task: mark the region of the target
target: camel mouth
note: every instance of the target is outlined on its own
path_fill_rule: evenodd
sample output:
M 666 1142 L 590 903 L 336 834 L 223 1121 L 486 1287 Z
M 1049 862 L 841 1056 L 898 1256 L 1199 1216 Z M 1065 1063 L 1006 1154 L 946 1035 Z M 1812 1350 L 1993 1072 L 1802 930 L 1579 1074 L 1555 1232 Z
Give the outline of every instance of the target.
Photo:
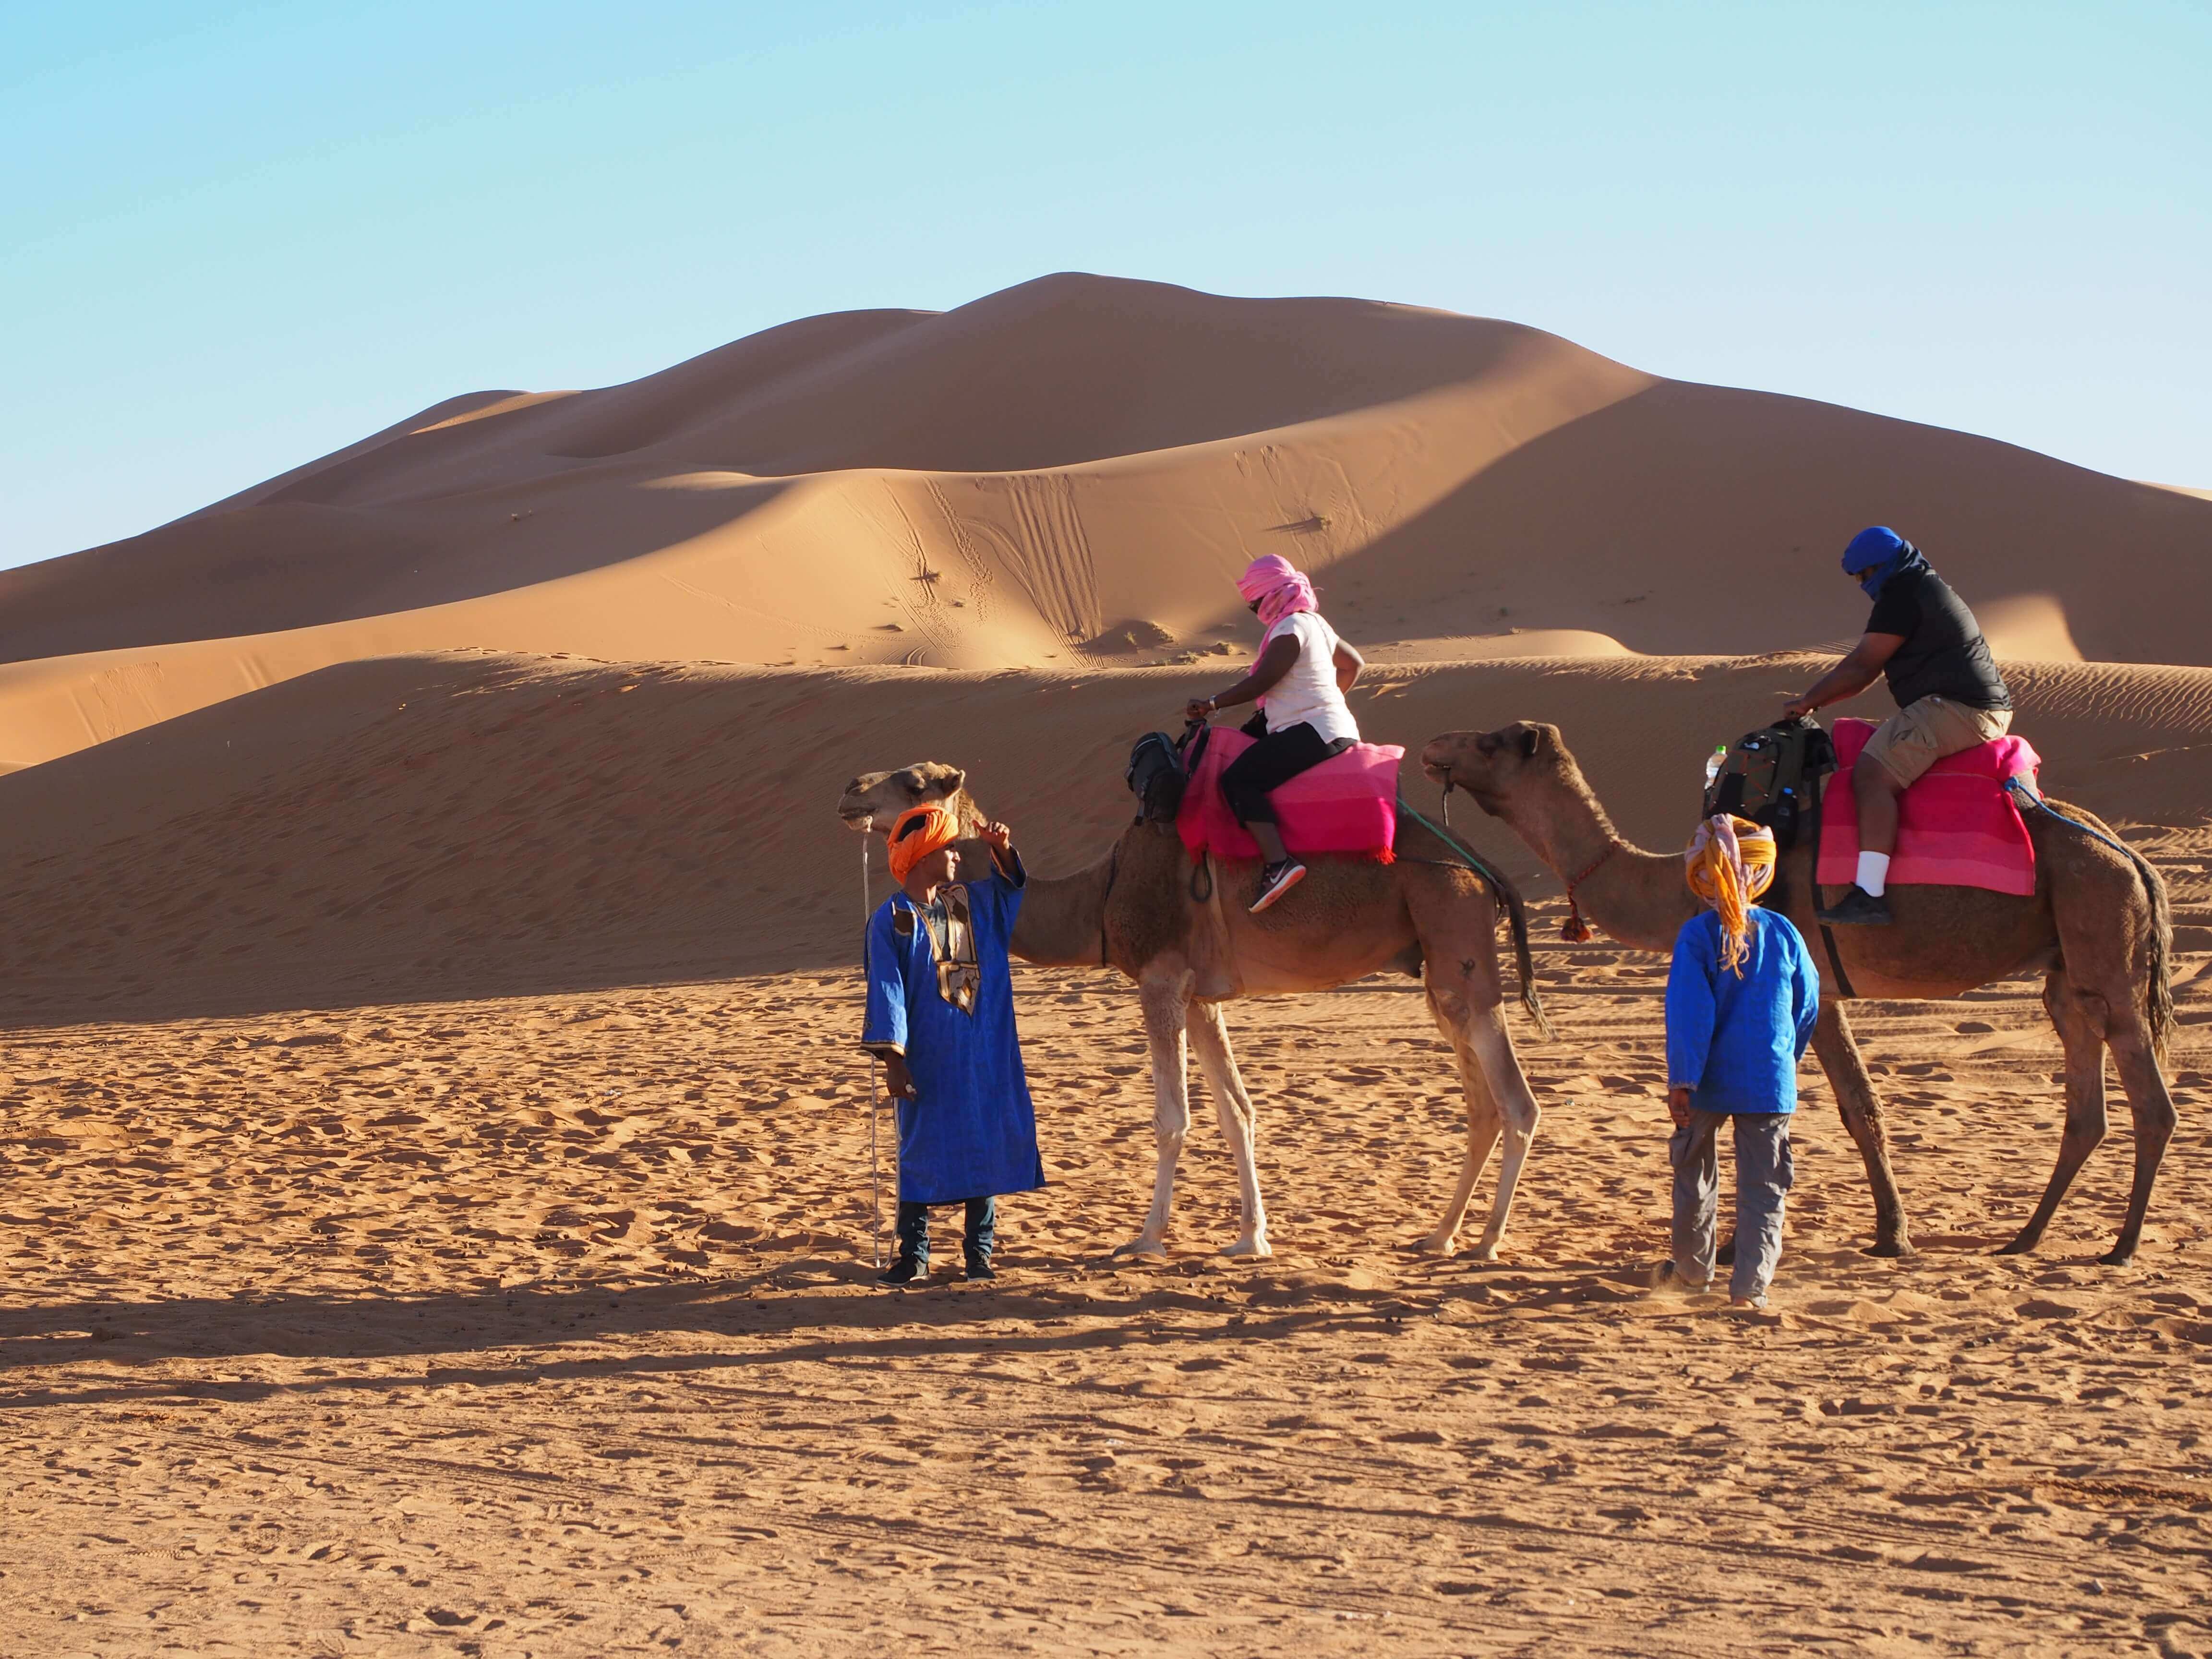
M 842 823 L 849 830 L 858 833 L 866 834 L 873 831 L 875 813 L 868 809 L 852 810 L 841 810 L 838 815 Z

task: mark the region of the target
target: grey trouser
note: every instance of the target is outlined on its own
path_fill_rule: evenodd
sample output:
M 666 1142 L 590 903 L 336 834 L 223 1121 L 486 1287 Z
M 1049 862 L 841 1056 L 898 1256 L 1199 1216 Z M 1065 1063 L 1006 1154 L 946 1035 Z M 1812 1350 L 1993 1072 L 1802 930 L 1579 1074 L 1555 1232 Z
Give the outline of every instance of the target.
M 1735 1250 L 1730 1291 L 1734 1297 L 1753 1299 L 1765 1297 L 1780 1255 L 1785 1200 L 1795 1176 L 1789 1136 L 1790 1114 L 1722 1114 L 1692 1108 L 1688 1124 L 1676 1130 L 1668 1142 L 1669 1161 L 1674 1170 L 1672 1245 L 1677 1274 L 1688 1285 L 1699 1287 L 1710 1282 L 1715 1266 L 1717 1200 L 1717 1133 L 1723 1125 L 1733 1122 L 1737 1186 Z

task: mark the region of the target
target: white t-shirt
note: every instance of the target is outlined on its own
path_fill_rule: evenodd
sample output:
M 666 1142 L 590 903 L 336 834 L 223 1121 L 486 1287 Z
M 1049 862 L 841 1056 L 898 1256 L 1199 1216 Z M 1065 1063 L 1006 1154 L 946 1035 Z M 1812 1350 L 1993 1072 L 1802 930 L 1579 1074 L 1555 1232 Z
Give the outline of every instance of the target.
M 1337 684 L 1334 658 L 1339 641 L 1333 629 L 1317 613 L 1300 611 L 1281 619 L 1263 635 L 1261 652 L 1276 638 L 1289 633 L 1297 638 L 1301 650 L 1288 672 L 1259 701 L 1271 733 L 1303 722 L 1310 725 L 1324 741 L 1359 738 L 1356 722 Z

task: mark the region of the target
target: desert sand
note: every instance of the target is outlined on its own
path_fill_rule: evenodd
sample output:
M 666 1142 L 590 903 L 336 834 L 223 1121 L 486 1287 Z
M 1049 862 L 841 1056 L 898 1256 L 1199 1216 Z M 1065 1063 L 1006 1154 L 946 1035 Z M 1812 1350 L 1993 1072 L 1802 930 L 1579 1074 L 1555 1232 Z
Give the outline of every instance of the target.
M 0 575 L 0 907 L 12 971 L 2 983 L 0 1579 L 8 1654 L 1145 1652 L 2212 1652 L 2212 1411 L 2197 1379 L 2211 1342 L 2212 502 L 1967 436 L 1790 398 L 1663 381 L 1516 325 L 1347 300 L 1255 301 L 1062 276 L 941 314 L 889 311 L 808 319 L 604 391 L 471 393 L 133 541 Z M 1558 939 L 1557 884 L 1462 799 L 1452 820 L 1535 896 L 1540 980 L 1559 1035 L 1513 1027 L 1546 1116 L 1500 1262 L 1417 1255 L 1458 1167 L 1458 1095 L 1417 985 L 1401 976 L 1229 1010 L 1255 1097 L 1276 1256 L 1231 1263 L 1235 1188 L 1201 1103 L 1164 1266 L 1116 1260 L 1150 1191 L 1151 1091 L 1133 994 L 1111 974 L 1019 969 L 1016 987 L 1051 1187 L 1007 1202 L 998 1284 L 874 1290 L 869 1077 L 854 1050 L 863 848 L 830 811 L 849 775 L 927 757 L 956 762 L 1047 873 L 1101 858 L 1130 812 L 1120 772 L 1130 740 L 1232 676 L 1252 643 L 1227 578 L 1259 550 L 1314 568 L 1331 618 L 1373 658 L 1353 706 L 1374 741 L 1538 718 L 1559 725 L 1625 833 L 1655 846 L 1687 834 L 1701 757 L 1771 714 L 1864 619 L 1834 551 L 1875 520 L 1917 539 L 1984 616 L 2051 791 L 2118 823 L 2172 886 L 2180 1034 L 2168 1070 L 2182 1117 L 2136 1261 L 2100 1267 L 2126 1187 L 2124 1112 L 2035 1257 L 1991 1255 L 2033 1204 L 2057 1146 L 2059 1050 L 2027 978 L 1947 1003 L 1858 1006 L 1921 1253 L 1874 1261 L 1864 1179 L 1819 1075 L 1808 1069 L 1783 1276 L 1762 1316 L 1647 1290 L 1666 1220 L 1660 959 Z

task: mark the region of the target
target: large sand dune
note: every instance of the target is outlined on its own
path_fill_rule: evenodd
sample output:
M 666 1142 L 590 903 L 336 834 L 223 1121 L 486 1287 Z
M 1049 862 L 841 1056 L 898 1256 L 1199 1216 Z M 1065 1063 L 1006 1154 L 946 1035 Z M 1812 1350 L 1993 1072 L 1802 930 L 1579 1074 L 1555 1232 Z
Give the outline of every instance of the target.
M 827 666 L 880 661 L 975 668 L 1069 665 L 1137 632 L 1166 653 L 1220 643 L 1242 621 L 1227 580 L 1255 551 L 1284 550 L 1320 574 L 1333 619 L 1370 642 L 1577 629 L 1653 654 L 1799 648 L 1849 635 L 1863 612 L 1832 569 L 1835 550 L 1862 523 L 1887 520 L 1917 538 L 1978 603 L 2036 618 L 2018 653 L 2150 663 L 2203 663 L 2212 605 L 2212 502 L 2094 473 L 1990 441 L 1788 398 L 1658 380 L 1529 328 L 1352 300 L 1234 301 L 1156 285 L 1069 276 L 1042 279 L 946 313 L 848 313 L 783 325 L 629 385 L 565 395 L 474 393 L 148 535 L 0 575 L 0 660 L 84 659 L 33 676 L 44 691 L 99 702 L 84 678 L 136 665 L 137 679 L 225 683 L 179 660 L 177 647 L 237 639 L 288 672 L 376 654 L 461 648 Z M 62 751 L 53 723 L 0 691 L 0 758 L 21 765 Z M 201 692 L 179 689 L 147 699 L 149 712 L 181 713 Z

